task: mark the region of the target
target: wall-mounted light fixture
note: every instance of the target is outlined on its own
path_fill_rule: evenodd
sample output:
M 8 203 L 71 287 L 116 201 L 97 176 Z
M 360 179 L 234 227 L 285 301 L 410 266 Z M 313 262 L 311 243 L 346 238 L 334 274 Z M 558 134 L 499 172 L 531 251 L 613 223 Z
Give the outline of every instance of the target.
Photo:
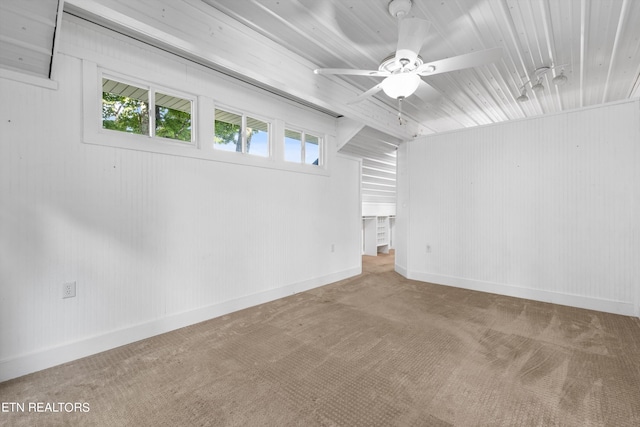
M 529 100 L 527 93 L 527 86 L 530 85 L 532 91 L 540 93 L 544 91 L 543 78 L 545 74 L 553 69 L 562 67 L 561 72 L 553 78 L 552 82 L 558 86 L 562 86 L 567 82 L 567 78 L 564 72 L 564 65 L 560 66 L 543 66 L 536 69 L 530 74 L 530 79 L 523 84 L 520 88 L 520 95 L 515 99 L 519 102 L 525 102 Z

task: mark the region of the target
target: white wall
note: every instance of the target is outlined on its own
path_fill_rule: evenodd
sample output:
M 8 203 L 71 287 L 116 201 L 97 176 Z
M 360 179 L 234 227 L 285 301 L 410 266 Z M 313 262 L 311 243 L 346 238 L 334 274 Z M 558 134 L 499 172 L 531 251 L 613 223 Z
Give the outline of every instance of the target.
M 396 213 L 396 205 L 387 203 L 362 203 L 362 216 L 394 216 Z
M 404 144 L 399 151 L 398 227 L 401 235 L 396 242 L 396 270 L 413 279 L 629 315 L 640 315 L 640 154 L 640 100 L 636 100 L 519 121 L 429 136 Z
M 0 204 L 0 381 L 243 308 L 358 274 L 361 270 L 359 161 L 335 154 L 335 119 L 299 106 L 105 30 L 65 17 L 56 73 L 59 77 L 58 91 L 0 79 Z M 85 144 L 82 140 L 83 58 L 88 58 L 102 66 L 148 70 L 141 78 L 157 78 L 236 107 L 258 112 L 328 134 L 328 176 Z M 62 299 L 62 285 L 69 281 L 77 281 L 77 298 Z

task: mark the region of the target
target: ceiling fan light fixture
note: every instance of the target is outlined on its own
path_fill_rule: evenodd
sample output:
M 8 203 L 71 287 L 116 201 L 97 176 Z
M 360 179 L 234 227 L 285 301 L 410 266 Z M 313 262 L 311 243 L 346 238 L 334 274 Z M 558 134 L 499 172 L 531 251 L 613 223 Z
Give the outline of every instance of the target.
M 394 99 L 405 98 L 413 94 L 417 89 L 421 80 L 417 74 L 411 73 L 399 73 L 387 77 L 381 84 L 383 90 L 386 95 Z

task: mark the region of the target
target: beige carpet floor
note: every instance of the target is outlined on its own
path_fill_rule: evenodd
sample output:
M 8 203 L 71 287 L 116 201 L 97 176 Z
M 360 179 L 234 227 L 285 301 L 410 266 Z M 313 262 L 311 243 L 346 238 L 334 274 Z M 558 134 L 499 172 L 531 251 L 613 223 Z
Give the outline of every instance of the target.
M 135 343 L 0 384 L 0 401 L 23 403 L 26 411 L 0 412 L 0 424 L 14 426 L 59 425 L 108 426 L 350 426 L 640 426 L 640 319 L 404 280 L 393 270 L 393 256 L 365 257 L 363 275 Z M 56 407 L 57 402 L 86 404 L 79 411 L 67 413 L 68 406 Z M 40 403 L 43 412 L 28 412 L 29 406 Z

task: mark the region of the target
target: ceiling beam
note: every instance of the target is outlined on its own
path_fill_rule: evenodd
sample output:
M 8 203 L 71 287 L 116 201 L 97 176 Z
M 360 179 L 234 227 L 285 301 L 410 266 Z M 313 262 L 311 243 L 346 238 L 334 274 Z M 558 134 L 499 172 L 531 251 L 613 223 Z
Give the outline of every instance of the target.
M 374 97 L 355 104 L 348 104 L 361 91 L 340 78 L 313 74 L 316 65 L 199 0 L 160 1 L 156 7 L 149 8 L 147 2 L 133 2 L 122 0 L 65 0 L 65 6 L 74 13 L 150 44 L 283 96 L 334 112 L 401 139 L 408 140 L 431 132 L 411 119 L 401 126 L 397 119 L 397 111 Z
M 364 128 L 364 124 L 358 121 L 346 117 L 342 117 L 338 119 L 337 128 L 337 149 L 339 150 L 343 147 L 356 135 Z

